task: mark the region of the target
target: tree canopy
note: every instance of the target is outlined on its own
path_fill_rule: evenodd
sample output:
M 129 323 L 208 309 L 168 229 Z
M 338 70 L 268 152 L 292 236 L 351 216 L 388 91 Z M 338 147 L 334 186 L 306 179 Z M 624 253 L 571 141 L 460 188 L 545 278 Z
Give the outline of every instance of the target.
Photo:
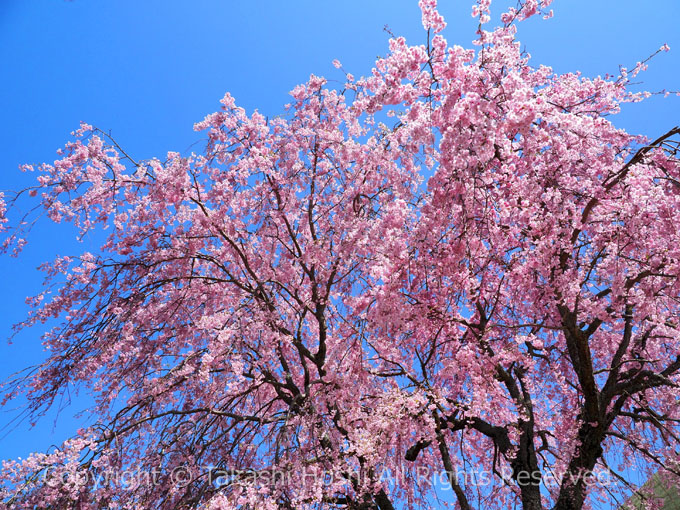
M 138 162 L 103 131 L 83 123 L 56 163 L 26 168 L 39 174 L 35 186 L 1 199 L 2 250 L 19 254 L 35 218 L 72 222 L 82 233 L 110 229 L 99 252 L 62 257 L 44 266 L 50 289 L 35 297 L 25 328 L 59 317 L 61 324 L 43 335 L 50 358 L 27 374 L 6 382 L 5 403 L 21 395 L 36 418 L 72 387 L 84 387 L 95 397 L 97 422 L 54 450 L 4 464 L 0 480 L 0 508 L 148 509 L 376 509 L 431 507 L 433 474 L 442 473 L 457 508 L 583 509 L 624 497 L 631 466 L 645 465 L 663 477 L 678 477 L 680 352 L 680 232 L 676 219 L 680 204 L 679 129 L 662 130 L 654 141 L 617 129 L 611 120 L 623 104 L 646 98 L 628 87 L 645 62 L 614 77 L 594 78 L 533 66 L 516 39 L 516 24 L 536 15 L 549 16 L 549 0 L 523 0 L 490 28 L 490 0 L 479 0 L 472 10 L 480 25 L 471 50 L 447 43 L 435 0 L 420 0 L 426 44 L 413 46 L 395 35 L 369 75 L 333 87 L 316 75 L 294 89 L 284 115 L 273 118 L 243 111 L 227 93 L 220 110 L 195 125 L 209 140 L 199 153 Z M 24 198 L 36 206 L 21 222 L 8 219 Z

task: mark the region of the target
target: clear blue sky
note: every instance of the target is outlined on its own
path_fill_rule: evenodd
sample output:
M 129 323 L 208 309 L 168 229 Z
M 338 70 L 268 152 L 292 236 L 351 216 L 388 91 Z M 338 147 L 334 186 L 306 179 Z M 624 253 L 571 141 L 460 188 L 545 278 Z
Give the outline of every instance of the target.
M 386 53 L 387 37 L 383 25 L 414 43 L 425 42 L 416 0 L 346 0 L 339 2 L 300 0 L 192 0 L 0 0 L 0 60 L 3 70 L 0 85 L 0 189 L 17 189 L 31 181 L 16 169 L 21 163 L 51 161 L 81 119 L 111 132 L 124 148 L 137 159 L 162 156 L 170 149 L 188 153 L 201 136 L 192 131 L 193 123 L 219 108 L 219 100 L 228 90 L 248 112 L 256 108 L 269 116 L 281 113 L 288 91 L 313 73 L 340 80 L 343 75 L 330 64 L 337 57 L 353 75 L 368 74 L 377 55 Z M 521 26 L 520 37 L 535 62 L 550 65 L 560 72 L 581 70 L 585 75 L 615 73 L 619 64 L 631 67 L 667 42 L 672 52 L 659 55 L 641 77 L 647 90 L 680 89 L 680 0 L 667 0 L 645 3 L 638 0 L 554 0 L 555 17 L 549 21 L 536 20 Z M 42 225 L 35 230 L 21 259 L 0 258 L 0 339 L 10 336 L 12 325 L 26 317 L 24 298 L 41 290 L 41 278 L 35 266 L 55 256 L 94 248 L 67 240 L 70 229 Z M 0 431 L 0 459 L 21 456 L 67 438 L 78 426 L 69 409 L 55 422 L 50 415 L 32 430 L 25 423 L 8 433 Z M 614 122 L 632 132 L 655 136 L 680 123 L 680 98 L 655 99 L 628 107 Z M 0 341 L 0 378 L 43 358 L 38 329 L 20 333 L 11 347 Z M 450 42 L 469 47 L 475 30 L 468 0 L 439 0 L 449 25 L 445 33 Z M 0 411 L 0 428 L 14 415 Z M 88 401 L 76 398 L 75 411 Z

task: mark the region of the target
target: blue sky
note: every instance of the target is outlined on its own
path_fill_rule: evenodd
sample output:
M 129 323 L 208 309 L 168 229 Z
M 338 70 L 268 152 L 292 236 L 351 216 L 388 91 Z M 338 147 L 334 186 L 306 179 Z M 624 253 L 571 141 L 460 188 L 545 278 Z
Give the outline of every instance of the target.
M 347 0 L 343 2 L 254 0 L 240 2 L 227 0 L 114 0 L 0 0 L 0 60 L 4 69 L 0 87 L 0 189 L 17 189 L 30 183 L 30 177 L 16 170 L 21 163 L 51 162 L 81 119 L 111 133 L 135 159 L 163 156 L 169 149 L 187 153 L 202 136 L 192 131 L 193 123 L 219 108 L 219 100 L 228 90 L 247 111 L 257 109 L 269 116 L 281 113 L 289 91 L 312 73 L 341 81 L 343 74 L 331 65 L 334 58 L 340 59 L 346 70 L 358 76 L 369 73 L 376 56 L 386 52 L 388 36 L 382 26 L 416 44 L 425 41 L 416 0 Z M 522 24 L 520 38 L 536 63 L 551 65 L 557 72 L 580 71 L 589 76 L 616 72 L 619 65 L 631 67 L 667 42 L 672 52 L 659 55 L 640 78 L 646 90 L 680 90 L 680 32 L 676 27 L 680 14 L 679 0 L 658 0 L 645 9 L 639 0 L 554 0 L 555 18 Z M 55 256 L 94 248 L 69 240 L 70 229 L 43 224 L 36 228 L 21 259 L 0 258 L 0 340 L 11 335 L 11 326 L 26 316 L 25 298 L 41 290 L 41 278 L 35 266 Z M 32 430 L 25 424 L 0 432 L 0 459 L 22 456 L 64 439 L 77 428 L 78 420 L 71 417 L 87 400 L 75 398 L 76 406 L 62 413 L 57 423 L 50 414 Z M 656 136 L 680 123 L 680 97 L 654 98 L 641 104 L 629 105 L 614 123 L 633 132 Z M 12 346 L 0 341 L 0 379 L 43 358 L 38 329 L 20 333 Z M 476 27 L 468 0 L 439 0 L 449 25 L 444 34 L 450 42 L 469 47 Z M 14 414 L 0 411 L 0 429 Z

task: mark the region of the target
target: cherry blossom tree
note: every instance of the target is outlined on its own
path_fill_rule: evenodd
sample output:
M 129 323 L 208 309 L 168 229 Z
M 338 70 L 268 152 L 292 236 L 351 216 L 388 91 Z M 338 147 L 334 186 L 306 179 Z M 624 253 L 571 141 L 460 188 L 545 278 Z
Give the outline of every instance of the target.
M 631 467 L 644 466 L 669 478 L 680 475 L 680 331 L 680 264 L 678 127 L 651 141 L 616 128 L 610 121 L 624 103 L 642 100 L 647 94 L 630 92 L 630 79 L 646 67 L 644 61 L 616 77 L 592 79 L 533 66 L 515 38 L 517 24 L 534 15 L 548 16 L 550 0 L 525 0 L 502 15 L 499 27 L 490 28 L 490 0 L 480 0 L 472 10 L 480 25 L 472 50 L 449 45 L 441 33 L 445 26 L 433 0 L 420 0 L 427 44 L 411 46 L 397 36 L 367 78 L 348 75 L 341 91 L 315 75 L 294 90 L 285 115 L 273 118 L 243 111 L 227 93 L 219 110 L 194 126 L 209 138 L 202 152 L 138 162 L 104 132 L 83 123 L 55 163 L 27 169 L 38 173 L 36 186 L 2 200 L 3 251 L 19 253 L 32 222 L 42 215 L 55 222 L 72 222 L 81 234 L 110 228 L 99 252 L 60 258 L 44 266 L 49 290 L 35 297 L 25 328 L 59 317 L 60 325 L 42 336 L 50 357 L 29 373 L 5 382 L 5 402 L 24 397 L 32 417 L 38 417 L 71 388 L 86 388 L 96 400 L 95 423 L 52 451 L 2 465 L 0 508 L 103 509 L 391 509 L 435 506 L 437 474 L 450 492 L 439 504 L 462 509 L 512 508 L 569 510 L 596 507 L 599 501 L 617 502 L 630 490 Z M 22 221 L 9 220 L 20 201 L 33 198 L 35 207 Z

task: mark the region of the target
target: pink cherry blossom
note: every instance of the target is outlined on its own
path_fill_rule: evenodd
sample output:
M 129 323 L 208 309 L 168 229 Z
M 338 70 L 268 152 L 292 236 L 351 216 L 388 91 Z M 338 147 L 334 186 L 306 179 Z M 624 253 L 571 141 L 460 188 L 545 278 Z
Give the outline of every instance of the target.
M 649 140 L 614 126 L 621 105 L 648 97 L 628 89 L 630 77 L 644 70 L 646 60 L 617 77 L 591 78 L 532 64 L 516 39 L 517 22 L 549 11 L 550 0 L 524 0 L 501 15 L 502 26 L 475 33 L 475 50 L 448 45 L 436 0 L 419 1 L 428 44 L 410 46 L 403 37 L 392 37 L 388 52 L 365 77 L 348 77 L 342 92 L 315 75 L 293 89 L 285 115 L 270 118 L 245 111 L 226 93 L 219 109 L 194 125 L 209 141 L 197 154 L 172 153 L 145 161 L 136 160 L 104 132 L 83 122 L 56 162 L 35 167 L 36 184 L 25 193 L 0 195 L 1 251 L 19 253 L 34 221 L 71 222 L 81 234 L 102 229 L 107 237 L 99 251 L 62 257 L 42 266 L 48 290 L 28 300 L 32 310 L 21 328 L 62 320 L 41 338 L 50 358 L 27 375 L 4 384 L 4 405 L 24 397 L 32 420 L 76 387 L 90 392 L 98 421 L 55 450 L 4 463 L 0 480 L 0 509 L 68 508 L 89 509 L 120 508 L 198 509 L 431 508 L 435 501 L 431 474 L 440 473 L 459 509 L 586 510 L 629 494 L 626 478 L 639 468 L 677 484 L 680 411 L 680 264 L 678 127 Z M 472 12 L 483 24 L 491 18 L 491 0 L 478 0 Z M 38 207 L 18 222 L 12 217 L 23 199 Z

